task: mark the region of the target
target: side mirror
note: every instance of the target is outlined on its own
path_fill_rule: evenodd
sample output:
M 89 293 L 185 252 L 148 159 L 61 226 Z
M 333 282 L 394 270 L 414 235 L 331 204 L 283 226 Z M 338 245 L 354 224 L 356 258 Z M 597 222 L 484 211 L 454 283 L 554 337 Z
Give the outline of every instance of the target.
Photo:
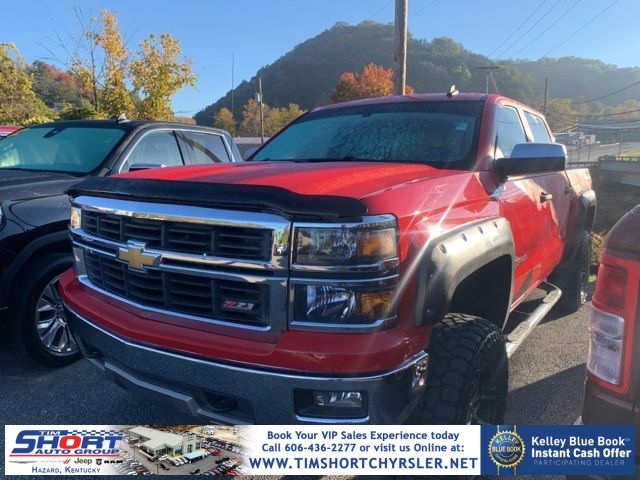
M 163 164 L 143 163 L 138 163 L 131 165 L 128 170 L 128 172 L 132 172 L 142 170 L 157 168 L 162 168 L 167 166 Z
M 495 160 L 495 165 L 496 171 L 501 181 L 505 181 L 508 177 L 514 176 L 561 171 L 565 169 L 567 155 L 565 146 L 557 143 L 523 143 L 515 145 L 509 158 L 499 158 Z
M 244 153 L 243 158 L 245 161 L 258 150 L 258 147 L 249 147 Z

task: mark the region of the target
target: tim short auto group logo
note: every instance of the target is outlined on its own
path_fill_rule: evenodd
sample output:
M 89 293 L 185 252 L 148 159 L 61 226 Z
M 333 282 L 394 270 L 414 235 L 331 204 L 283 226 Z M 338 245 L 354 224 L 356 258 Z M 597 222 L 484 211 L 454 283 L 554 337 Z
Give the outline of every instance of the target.
M 59 463 L 64 465 L 64 469 L 74 473 L 96 473 L 81 470 L 82 467 L 87 467 L 93 464 L 98 467 L 104 464 L 112 463 L 111 459 L 119 456 L 121 452 L 117 443 L 125 437 L 123 431 L 114 429 L 106 429 L 98 430 L 88 429 L 72 430 L 49 428 L 51 429 L 33 429 L 19 430 L 12 436 L 7 435 L 6 439 L 14 438 L 12 447 L 8 452 L 7 462 L 17 464 L 44 464 Z M 33 465 L 36 470 L 32 473 L 40 473 L 40 468 L 46 468 Z M 92 470 L 96 470 L 95 466 Z

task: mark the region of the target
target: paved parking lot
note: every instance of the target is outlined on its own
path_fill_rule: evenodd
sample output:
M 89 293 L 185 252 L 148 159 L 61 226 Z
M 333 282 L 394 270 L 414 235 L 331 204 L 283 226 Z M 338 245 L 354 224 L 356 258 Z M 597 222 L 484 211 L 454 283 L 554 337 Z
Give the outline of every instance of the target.
M 193 423 L 192 419 L 161 407 L 147 403 L 104 380 L 95 368 L 83 360 L 62 369 L 49 369 L 23 361 L 15 356 L 6 345 L 0 345 L 0 422 L 4 424 L 177 424 Z M 510 396 L 507 417 L 508 423 L 571 424 L 580 412 L 587 346 L 586 307 L 576 314 L 569 316 L 550 315 L 531 335 L 511 359 L 510 378 Z M 4 437 L 2 436 L 0 451 L 4 451 Z M 0 478 L 5 470 L 3 464 L 0 468 Z
M 216 466 L 216 460 L 226 457 L 233 458 L 238 456 L 238 454 L 227 450 L 221 449 L 221 456 L 210 455 L 202 459 L 198 460 L 179 466 L 171 466 L 169 470 L 165 470 L 161 468 L 159 462 L 151 462 L 145 454 L 141 453 L 139 449 L 125 444 L 125 448 L 132 456 L 152 473 L 162 475 L 189 475 L 193 470 L 200 469 L 201 474 Z

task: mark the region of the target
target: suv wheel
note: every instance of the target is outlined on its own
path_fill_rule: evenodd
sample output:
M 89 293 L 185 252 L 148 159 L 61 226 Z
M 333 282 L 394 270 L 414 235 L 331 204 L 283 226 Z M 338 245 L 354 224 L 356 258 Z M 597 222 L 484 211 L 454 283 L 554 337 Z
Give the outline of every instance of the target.
M 485 319 L 463 314 L 448 314 L 442 321 L 434 326 L 428 349 L 430 356 L 425 392 L 408 423 L 425 424 L 499 424 L 503 423 L 508 387 L 508 363 L 506 351 L 501 331 L 492 323 Z
M 57 285 L 60 275 L 71 266 L 71 257 L 67 254 L 57 253 L 44 255 L 28 264 L 20 273 L 14 289 L 15 295 L 10 307 L 10 327 L 13 345 L 19 353 L 24 354 L 45 365 L 52 366 L 61 366 L 75 361 L 80 355 L 78 348 L 70 332 L 62 306 L 62 302 L 57 290 Z
M 586 302 L 588 298 L 589 278 L 591 263 L 591 232 L 583 233 L 580 246 L 562 287 L 562 295 L 558 302 L 558 307 L 564 312 L 569 314 L 577 312 Z

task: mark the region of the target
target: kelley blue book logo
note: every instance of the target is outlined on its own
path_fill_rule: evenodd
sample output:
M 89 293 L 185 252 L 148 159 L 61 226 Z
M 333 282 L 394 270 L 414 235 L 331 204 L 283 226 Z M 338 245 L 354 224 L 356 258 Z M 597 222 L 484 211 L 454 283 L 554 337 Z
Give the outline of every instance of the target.
M 487 448 L 482 450 L 481 470 L 483 475 L 571 475 L 586 474 L 609 475 L 632 475 L 635 471 L 635 434 L 633 426 L 629 425 L 514 425 L 512 426 L 482 426 L 482 444 Z

